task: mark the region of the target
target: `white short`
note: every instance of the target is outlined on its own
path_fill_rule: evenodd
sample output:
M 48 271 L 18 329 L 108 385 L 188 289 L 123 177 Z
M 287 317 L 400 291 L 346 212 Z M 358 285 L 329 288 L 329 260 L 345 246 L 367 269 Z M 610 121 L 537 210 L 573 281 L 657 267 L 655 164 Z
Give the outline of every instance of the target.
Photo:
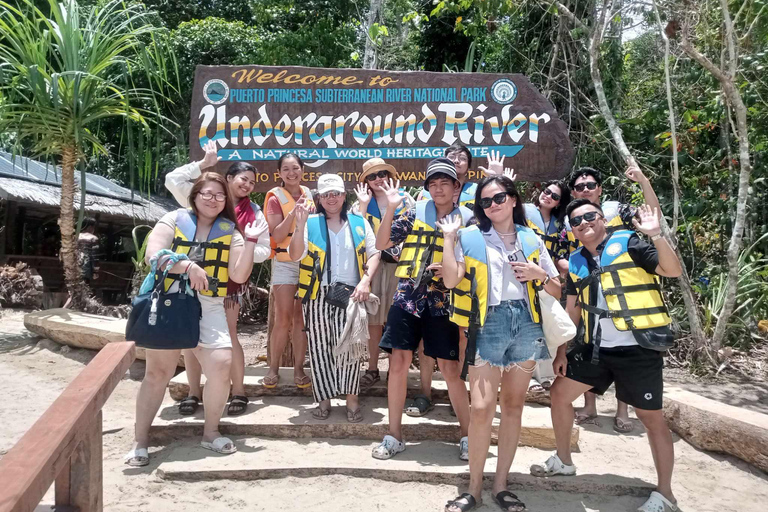
M 200 322 L 200 336 L 199 347 L 208 349 L 231 348 L 232 344 L 228 326 L 227 323 L 223 297 L 210 297 L 198 295 L 201 304 L 202 314 Z
M 272 268 L 271 285 L 298 285 L 299 279 L 299 262 L 281 262 L 274 259 L 272 261 Z

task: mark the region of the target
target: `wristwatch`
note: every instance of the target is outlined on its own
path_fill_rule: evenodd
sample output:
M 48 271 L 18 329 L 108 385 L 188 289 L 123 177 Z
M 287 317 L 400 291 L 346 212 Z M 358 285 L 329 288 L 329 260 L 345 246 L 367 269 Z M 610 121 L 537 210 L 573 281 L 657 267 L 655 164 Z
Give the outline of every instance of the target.
M 546 278 L 544 281 L 542 281 L 540 285 L 535 285 L 535 288 L 539 291 L 543 290 L 546 285 L 550 282 L 551 278 L 548 274 Z

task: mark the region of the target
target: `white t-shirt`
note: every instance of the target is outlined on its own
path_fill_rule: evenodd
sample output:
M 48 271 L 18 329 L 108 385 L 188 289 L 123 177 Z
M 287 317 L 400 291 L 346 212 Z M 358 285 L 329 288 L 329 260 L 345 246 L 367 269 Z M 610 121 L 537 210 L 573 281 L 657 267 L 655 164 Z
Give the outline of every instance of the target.
M 348 285 L 355 286 L 359 283 L 360 279 L 354 243 L 348 221 L 345 221 L 337 234 L 330 227 L 328 230 L 331 255 L 331 281 L 344 283 Z M 366 219 L 363 219 L 365 228 L 365 244 L 366 252 L 368 260 L 380 252 L 375 248 L 376 238 L 372 228 Z M 308 229 L 304 229 L 304 251 L 302 255 L 302 260 L 308 253 Z M 322 285 L 328 285 L 327 271 L 324 267 L 322 279 Z
M 509 262 L 508 255 L 515 251 L 507 251 L 500 237 L 492 226 L 489 231 L 483 233 L 487 249 L 489 273 L 489 289 L 488 306 L 498 305 L 501 301 L 514 300 L 528 300 L 525 284 L 518 281 Z M 559 274 L 542 240 L 537 235 L 540 257 L 539 264 L 551 278 L 558 277 Z M 464 262 L 464 256 L 461 244 L 457 242 L 454 253 L 457 261 Z M 518 236 L 515 246 L 515 250 L 522 250 L 522 245 Z
M 633 346 L 638 344 L 635 339 L 632 331 L 620 331 L 616 328 L 612 319 L 608 318 L 602 318 L 599 324 L 602 329 L 600 347 L 603 348 L 609 348 L 625 346 Z M 608 306 L 600 285 L 598 280 L 597 299 L 596 307 L 607 310 Z M 599 256 L 592 257 L 599 266 Z M 595 324 L 594 331 L 594 335 L 597 332 L 598 324 Z

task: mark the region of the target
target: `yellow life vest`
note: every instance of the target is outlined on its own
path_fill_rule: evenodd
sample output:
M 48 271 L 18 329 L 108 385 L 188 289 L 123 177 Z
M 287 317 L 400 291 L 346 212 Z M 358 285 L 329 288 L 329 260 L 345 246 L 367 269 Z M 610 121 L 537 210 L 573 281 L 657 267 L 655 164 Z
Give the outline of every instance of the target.
M 458 231 L 458 241 L 461 245 L 464 256 L 465 276 L 461 281 L 451 292 L 451 313 L 450 320 L 462 327 L 469 327 L 473 322 L 478 326 L 484 325 L 488 307 L 488 300 L 490 280 L 490 274 L 485 236 L 476 225 Z M 540 248 L 538 236 L 529 228 L 516 224 L 516 229 L 527 261 L 538 265 L 540 258 Z M 529 281 L 525 284 L 531 318 L 536 324 L 541 322 L 539 298 L 533 281 Z
M 378 230 L 381 223 L 382 213 L 379 207 L 375 196 L 373 196 L 369 202 L 365 216 L 373 230 L 374 234 L 378 233 Z M 394 217 L 396 218 L 406 212 L 408 208 L 406 206 L 404 193 L 401 189 L 400 194 L 403 200 L 397 208 L 395 212 Z
M 308 243 L 307 254 L 301 261 L 299 267 L 299 280 L 297 296 L 304 302 L 316 299 L 319 286 L 322 281 L 322 274 L 325 268 L 328 243 L 328 230 L 325 216 L 321 214 L 314 214 L 309 217 L 306 224 Z M 365 222 L 362 216 L 348 213 L 348 223 L 350 228 L 358 266 L 358 275 L 361 279 L 367 267 L 367 255 L 365 243 Z
M 599 265 L 594 271 L 590 272 L 587 258 L 592 258 L 583 247 L 572 254 L 569 260 L 569 273 L 578 290 L 578 300 L 582 309 L 582 320 L 585 331 L 584 343 L 596 342 L 599 349 L 599 339 L 595 340 L 595 322 L 604 317 L 611 318 L 616 329 L 622 331 L 648 329 L 670 325 L 671 320 L 662 296 L 659 279 L 634 263 L 628 251 L 628 242 L 635 233 L 630 230 L 618 230 L 611 235 L 605 243 L 599 257 Z M 608 308 L 604 310 L 596 307 L 598 297 L 594 286 L 598 277 Z
M 290 193 L 284 187 L 275 187 L 267 192 L 265 199 L 265 207 L 272 196 L 276 196 L 280 203 L 284 219 L 287 218 L 288 214 L 292 211 L 296 203 L 296 201 Z M 270 241 L 272 252 L 270 257 L 282 262 L 290 262 L 291 260 L 288 254 L 288 249 L 295 226 L 295 221 L 294 219 L 290 231 L 284 240 L 278 243 L 272 238 L 270 232 Z M 307 206 L 313 209 L 315 207 L 310 189 L 301 185 L 302 195 L 305 199 Z
M 544 229 L 532 219 L 529 217 L 527 220 L 527 224 L 543 241 L 549 253 L 553 259 L 556 258 L 563 257 L 564 251 L 563 245 L 560 239 L 560 233 L 563 226 L 557 219 L 553 218 L 550 219 L 550 223 L 554 223 L 556 232 L 551 234 L 547 234 L 548 229 Z M 540 212 L 536 206 L 532 204 L 542 221 L 542 225 L 546 228 L 548 228 L 547 224 L 544 222 Z
M 478 184 L 473 182 L 467 182 L 462 187 L 459 198 L 459 205 L 464 206 L 472 211 L 474 207 L 475 198 Z M 431 195 L 425 187 L 420 194 L 419 200 L 432 200 Z
M 203 248 L 203 261 L 196 262 L 205 270 L 207 275 L 218 280 L 218 285 L 206 291 L 198 291 L 201 295 L 217 297 L 223 297 L 227 296 L 228 272 L 228 266 L 231 241 L 236 228 L 235 222 L 220 216 L 214 221 L 206 241 L 195 241 L 195 236 L 197 229 L 197 219 L 191 209 L 177 209 L 175 233 L 171 248 L 174 253 L 189 254 L 192 248 Z M 164 283 L 166 292 L 174 282 L 180 280 L 180 276 L 175 275 L 167 277 Z
M 442 262 L 443 240 L 443 232 L 436 229 L 437 213 L 435 203 L 431 200 L 424 200 L 416 203 L 416 213 L 414 223 L 402 246 L 402 250 L 395 274 L 398 278 L 406 278 L 415 279 L 419 283 L 426 267 L 433 263 Z M 471 211 L 465 207 L 459 206 L 450 215 L 460 215 L 462 219 L 462 225 L 465 226 L 473 216 Z M 434 282 L 439 278 L 433 277 Z

